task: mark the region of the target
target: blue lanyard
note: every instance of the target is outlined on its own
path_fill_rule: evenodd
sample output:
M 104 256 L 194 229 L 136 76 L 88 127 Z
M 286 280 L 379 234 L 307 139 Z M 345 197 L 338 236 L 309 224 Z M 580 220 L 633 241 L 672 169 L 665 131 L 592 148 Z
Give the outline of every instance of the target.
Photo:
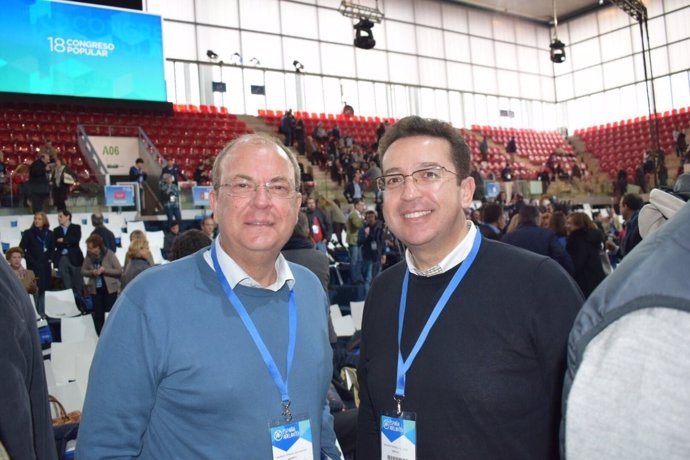
M 293 361 L 295 349 L 297 317 L 294 290 L 290 289 L 288 314 L 289 316 L 289 323 L 286 378 L 283 379 L 272 356 L 261 337 L 246 309 L 229 284 L 223 272 L 218 260 L 216 252 L 216 244 L 215 241 L 212 245 L 211 255 L 217 277 L 228 299 L 241 319 L 259 351 L 267 368 L 281 395 L 281 402 L 283 410 L 282 414 L 287 422 L 292 421 L 292 416 L 290 408 L 291 403 L 288 391 L 288 380 Z
M 475 260 L 477 254 L 481 243 L 481 235 L 479 231 L 476 232 L 472 248 L 465 260 L 456 272 L 436 304 L 413 348 L 406 360 L 402 359 L 401 342 L 403 327 L 403 322 L 406 308 L 409 279 L 409 270 L 406 271 L 402 286 L 402 291 L 399 310 L 398 333 L 398 351 L 397 374 L 395 398 L 397 405 L 397 413 L 401 414 L 401 402 L 405 395 L 406 374 L 424 343 L 431 329 L 445 307 L 450 297 L 454 292 Z

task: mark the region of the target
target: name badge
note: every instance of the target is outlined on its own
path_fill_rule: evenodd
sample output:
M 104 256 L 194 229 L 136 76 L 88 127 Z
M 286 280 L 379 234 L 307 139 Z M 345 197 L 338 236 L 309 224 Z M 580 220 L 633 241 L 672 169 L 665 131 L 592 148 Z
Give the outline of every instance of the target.
M 389 415 L 382 415 L 381 420 L 381 447 L 382 459 L 411 460 L 416 460 L 416 414 L 412 412 L 403 412 L 398 416 L 393 414 Z
M 313 460 L 312 434 L 309 417 L 304 419 L 292 422 L 272 425 L 270 429 L 272 448 L 273 460 Z

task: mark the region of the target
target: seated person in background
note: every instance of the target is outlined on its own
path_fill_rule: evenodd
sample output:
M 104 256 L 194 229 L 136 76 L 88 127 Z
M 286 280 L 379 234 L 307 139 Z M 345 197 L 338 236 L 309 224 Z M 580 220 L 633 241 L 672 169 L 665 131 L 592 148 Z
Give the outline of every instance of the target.
M 163 246 L 162 250 L 162 254 L 164 259 L 169 260 L 169 252 L 175 240 L 179 235 L 180 228 L 180 224 L 177 222 L 173 222 L 170 226 L 169 231 L 165 233 Z
M 127 252 L 127 256 L 129 260 L 124 271 L 122 278 L 122 291 L 126 286 L 126 285 L 134 279 L 138 274 L 151 267 L 153 265 L 147 260 L 151 257 L 148 240 L 144 239 L 136 239 L 131 242 Z
M 168 261 L 174 261 L 192 254 L 211 245 L 212 239 L 205 233 L 197 229 L 189 229 L 177 237 L 174 241 L 168 253 Z
M 12 270 L 18 277 L 27 293 L 34 295 L 38 293 L 37 278 L 33 271 L 25 268 L 21 263 L 24 256 L 24 251 L 19 247 L 12 247 L 6 252 L 5 256 Z

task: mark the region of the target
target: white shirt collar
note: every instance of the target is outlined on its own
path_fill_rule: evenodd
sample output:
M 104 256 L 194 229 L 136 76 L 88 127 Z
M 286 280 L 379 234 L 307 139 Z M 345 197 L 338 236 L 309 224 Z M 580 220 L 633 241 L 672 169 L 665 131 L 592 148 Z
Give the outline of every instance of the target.
M 436 265 L 424 271 L 420 270 L 415 266 L 413 257 L 408 248 L 405 254 L 406 261 L 410 272 L 418 276 L 428 277 L 438 275 L 443 273 L 458 265 L 467 258 L 473 246 L 473 243 L 477 230 L 471 221 L 467 221 L 467 225 L 468 231 L 460 243 L 445 257 Z
M 266 287 L 261 286 L 258 282 L 249 276 L 224 250 L 220 244 L 218 236 L 213 243 L 216 247 L 216 253 L 218 257 L 219 264 L 228 282 L 233 289 L 239 284 L 247 287 L 267 289 L 275 292 L 281 289 L 286 282 L 291 290 L 295 283 L 294 276 L 286 260 L 281 253 L 279 254 L 275 263 L 275 267 L 277 274 L 276 281 L 270 285 Z M 211 268 L 215 271 L 210 249 L 204 253 L 204 258 Z

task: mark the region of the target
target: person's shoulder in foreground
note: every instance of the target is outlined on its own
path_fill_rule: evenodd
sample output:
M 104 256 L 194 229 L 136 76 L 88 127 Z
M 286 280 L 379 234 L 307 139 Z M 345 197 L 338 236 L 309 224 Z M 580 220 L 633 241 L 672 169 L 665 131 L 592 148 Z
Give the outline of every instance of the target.
M 38 337 L 34 313 L 26 292 L 8 264 L 0 262 L 0 348 L 2 355 L 0 359 L 0 435 L 0 442 L 11 459 L 28 459 L 51 460 L 57 458 L 52 426 L 41 348 Z

